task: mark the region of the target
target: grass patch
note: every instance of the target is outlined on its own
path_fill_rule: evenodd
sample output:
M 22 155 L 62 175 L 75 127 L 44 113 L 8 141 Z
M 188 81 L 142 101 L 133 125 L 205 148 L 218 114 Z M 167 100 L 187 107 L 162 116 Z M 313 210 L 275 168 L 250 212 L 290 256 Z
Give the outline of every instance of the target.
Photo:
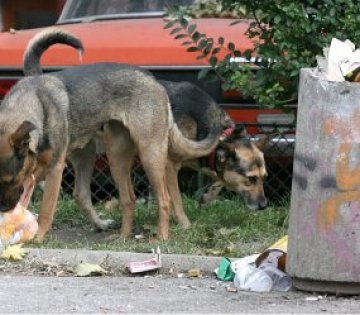
M 192 224 L 191 228 L 185 231 L 172 220 L 170 234 L 170 240 L 161 244 L 162 252 L 168 253 L 210 255 L 234 257 L 238 257 L 259 252 L 287 233 L 289 201 L 286 199 L 276 205 L 272 205 L 263 211 L 249 211 L 244 205 L 240 199 L 234 198 L 230 200 L 221 199 L 201 208 L 194 198 L 183 196 L 184 207 Z M 106 241 L 105 237 L 110 233 L 96 233 L 85 216 L 72 199 L 63 195 L 59 201 L 52 232 L 41 247 L 52 248 L 83 248 L 99 250 L 131 251 L 136 252 L 149 252 L 155 245 L 146 241 L 140 241 L 133 239 L 125 241 L 120 240 Z M 157 208 L 155 204 L 137 204 L 134 223 L 138 227 L 146 227 L 155 233 L 157 220 Z M 97 207 L 102 218 L 111 218 L 118 222 L 122 221 L 118 211 L 109 212 L 99 203 Z M 32 210 L 36 212 L 39 205 L 36 201 L 32 206 Z

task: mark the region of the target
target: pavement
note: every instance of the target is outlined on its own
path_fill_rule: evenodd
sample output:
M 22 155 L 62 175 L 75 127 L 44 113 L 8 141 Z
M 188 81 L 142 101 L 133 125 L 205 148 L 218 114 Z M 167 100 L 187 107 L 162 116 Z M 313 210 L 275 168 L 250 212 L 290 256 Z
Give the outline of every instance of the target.
M 140 261 L 152 258 L 153 254 L 146 254 L 123 252 L 76 250 L 64 249 L 29 249 L 29 254 L 26 260 L 28 265 L 27 272 L 20 272 L 15 269 L 7 273 L 8 262 L 0 266 L 0 313 L 22 314 L 26 313 L 59 314 L 82 314 L 99 313 L 104 314 L 135 313 L 139 314 L 150 313 L 194 313 L 198 314 L 251 313 L 358 313 L 360 309 L 360 297 L 347 297 L 320 295 L 315 293 L 298 291 L 259 293 L 234 290 L 233 283 L 220 281 L 213 275 L 213 271 L 218 265 L 221 257 L 212 257 L 162 254 L 162 272 L 139 276 L 130 276 L 125 274 L 109 275 L 94 277 L 56 276 L 37 272 L 33 267 L 35 262 L 44 261 L 49 268 L 53 265 L 61 265 L 74 266 L 81 262 L 102 264 L 106 262 L 107 267 L 115 270 L 123 268 L 128 261 Z M 203 276 L 198 278 L 178 277 L 179 273 L 195 267 L 200 268 Z M 173 271 L 170 275 L 169 270 Z
M 112 269 L 124 268 L 126 263 L 134 261 L 142 261 L 155 257 L 152 253 L 117 252 L 111 251 L 94 251 L 79 249 L 42 249 L 30 248 L 28 250 L 30 256 L 43 261 L 55 261 L 59 264 L 65 264 L 76 265 L 81 262 L 85 262 L 97 264 L 101 264 L 105 261 L 108 266 Z M 218 267 L 221 257 L 201 256 L 193 255 L 161 254 L 161 260 L 162 268 L 166 270 L 173 269 L 179 271 L 187 271 L 192 268 L 200 268 L 203 273 L 210 274 Z

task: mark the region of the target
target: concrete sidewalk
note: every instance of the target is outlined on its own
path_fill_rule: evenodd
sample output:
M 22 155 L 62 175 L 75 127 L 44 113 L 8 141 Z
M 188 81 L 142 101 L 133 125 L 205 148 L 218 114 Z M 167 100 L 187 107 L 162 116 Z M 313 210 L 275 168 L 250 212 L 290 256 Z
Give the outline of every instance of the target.
M 106 261 L 106 264 L 113 269 L 123 268 L 126 263 L 134 261 L 142 261 L 155 257 L 152 253 L 115 252 L 113 251 L 93 251 L 81 249 L 44 249 L 28 248 L 29 255 L 43 261 L 53 261 L 59 264 L 67 264 L 71 266 L 75 266 L 81 262 L 100 264 Z M 179 271 L 186 271 L 192 268 L 200 268 L 201 272 L 208 274 L 211 274 L 218 267 L 221 257 L 200 256 L 192 255 L 161 254 L 162 269 L 166 270 L 173 269 Z
M 175 272 L 171 275 L 164 273 L 142 276 L 116 276 L 108 275 L 97 277 L 51 276 L 47 273 L 36 272 L 31 269 L 25 274 L 18 272 L 16 268 L 11 272 L 7 272 L 4 268 L 0 270 L 0 313 L 43 313 L 47 314 L 74 313 L 81 314 L 88 313 L 200 313 L 263 313 L 357 313 L 360 308 L 360 301 L 358 297 L 351 297 L 343 298 L 296 291 L 259 293 L 229 290 L 234 284 L 217 280 L 213 273 L 220 261 L 221 257 L 212 257 L 162 254 L 162 263 L 164 271 L 172 268 Z M 128 261 L 142 261 L 153 257 L 153 253 L 147 254 L 123 252 L 78 250 L 68 249 L 37 249 L 31 248 L 26 260 L 30 261 L 30 267 L 32 261 L 39 261 L 74 267 L 81 262 L 100 264 L 106 262 L 107 266 L 113 269 L 121 270 Z M 200 268 L 204 277 L 194 278 L 183 277 L 178 278 L 176 272 L 186 271 L 194 267 Z

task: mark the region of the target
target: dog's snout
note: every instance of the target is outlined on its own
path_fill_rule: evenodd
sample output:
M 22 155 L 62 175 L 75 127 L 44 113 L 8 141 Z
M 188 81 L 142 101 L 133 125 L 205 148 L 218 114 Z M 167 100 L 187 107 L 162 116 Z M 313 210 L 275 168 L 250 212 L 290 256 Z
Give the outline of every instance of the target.
M 261 198 L 258 203 L 258 210 L 262 210 L 266 209 L 268 204 L 268 200 L 264 197 L 265 198 Z
M 5 212 L 9 211 L 12 207 L 8 204 L 3 204 L 2 202 L 0 205 L 0 212 Z
M 245 199 L 246 201 L 246 203 L 249 209 L 254 210 L 262 210 L 266 209 L 268 205 L 268 201 L 266 197 L 261 197 L 257 199 Z

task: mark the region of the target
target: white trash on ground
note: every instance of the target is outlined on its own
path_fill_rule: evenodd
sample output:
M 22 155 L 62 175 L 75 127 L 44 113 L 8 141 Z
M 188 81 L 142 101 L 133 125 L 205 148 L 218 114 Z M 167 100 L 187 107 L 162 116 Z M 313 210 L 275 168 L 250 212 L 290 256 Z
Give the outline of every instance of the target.
M 234 279 L 234 284 L 238 289 L 259 292 L 279 291 L 286 292 L 292 288 L 292 279 L 285 271 L 287 244 L 287 235 L 279 240 L 260 254 L 251 255 L 232 262 L 231 263 L 231 267 L 235 274 Z

